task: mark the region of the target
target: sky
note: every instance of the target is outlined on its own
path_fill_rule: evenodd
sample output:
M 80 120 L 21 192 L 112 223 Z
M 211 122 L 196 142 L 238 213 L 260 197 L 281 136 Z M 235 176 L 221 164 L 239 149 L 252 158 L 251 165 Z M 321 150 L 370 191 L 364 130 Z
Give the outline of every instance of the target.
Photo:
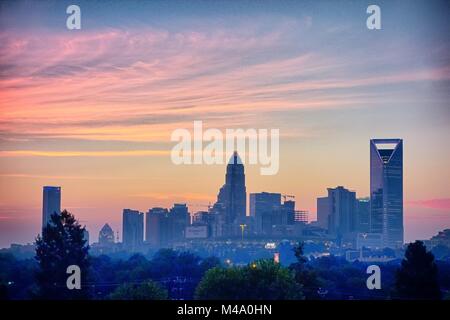
M 296 196 L 297 209 L 310 210 L 310 221 L 316 217 L 316 198 L 326 195 L 326 188 L 340 185 L 357 192 L 358 197 L 369 196 L 369 140 L 373 138 L 402 138 L 404 142 L 404 219 L 406 240 L 425 239 L 450 226 L 450 148 L 447 140 L 450 135 L 450 5 L 448 1 L 375 1 L 381 8 L 381 30 L 368 30 L 366 8 L 374 1 L 167 1 L 0 1 L 0 247 L 7 247 L 12 243 L 32 242 L 41 229 L 43 185 L 62 186 L 62 207 L 72 212 L 89 230 L 92 241 L 96 241 L 99 230 L 105 222 L 121 233 L 122 208 L 145 210 L 157 206 L 169 207 L 176 202 L 188 203 L 191 212 L 205 210 L 207 205 L 214 202 L 224 179 L 225 165 L 173 165 L 169 153 L 174 144 L 169 137 L 178 128 L 193 129 L 193 121 L 202 120 L 204 128 L 280 129 L 280 169 L 275 176 L 262 176 L 257 165 L 245 165 L 247 192 L 277 192 Z M 72 3 L 81 7 L 81 30 L 68 30 L 66 9 Z

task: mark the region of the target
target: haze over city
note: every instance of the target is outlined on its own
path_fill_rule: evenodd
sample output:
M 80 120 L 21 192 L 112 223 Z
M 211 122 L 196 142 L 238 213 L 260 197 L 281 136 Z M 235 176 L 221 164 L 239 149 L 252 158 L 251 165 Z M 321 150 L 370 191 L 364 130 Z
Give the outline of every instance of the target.
M 358 197 L 369 196 L 369 140 L 375 138 L 403 138 L 403 175 L 405 241 L 425 239 L 450 226 L 449 151 L 447 139 L 450 134 L 448 101 L 450 97 L 449 22 L 442 7 L 449 3 L 436 1 L 426 7 L 419 2 L 379 2 L 383 9 L 383 29 L 373 33 L 365 27 L 367 3 L 340 6 L 332 2 L 321 3 L 285 1 L 267 2 L 274 10 L 261 10 L 255 2 L 214 2 L 214 6 L 194 1 L 188 6 L 180 2 L 167 6 L 162 2 L 131 2 L 126 8 L 121 1 L 104 7 L 98 3 L 79 1 L 83 11 L 82 30 L 68 31 L 65 25 L 65 4 L 3 2 L 0 7 L 0 248 L 15 243 L 32 242 L 41 229 L 43 185 L 62 186 L 62 206 L 74 214 L 87 228 L 95 242 L 99 230 L 106 222 L 120 232 L 124 207 L 146 212 L 151 207 L 170 207 L 175 203 L 187 203 L 191 212 L 202 210 L 215 201 L 224 177 L 225 165 L 174 165 L 170 160 L 171 132 L 179 127 L 192 130 L 193 120 L 202 120 L 206 128 L 275 128 L 280 129 L 280 170 L 275 176 L 262 176 L 257 165 L 245 165 L 247 193 L 267 191 L 295 195 L 297 208 L 310 211 L 309 220 L 316 220 L 316 197 L 325 196 L 329 187 L 343 186 L 357 192 Z

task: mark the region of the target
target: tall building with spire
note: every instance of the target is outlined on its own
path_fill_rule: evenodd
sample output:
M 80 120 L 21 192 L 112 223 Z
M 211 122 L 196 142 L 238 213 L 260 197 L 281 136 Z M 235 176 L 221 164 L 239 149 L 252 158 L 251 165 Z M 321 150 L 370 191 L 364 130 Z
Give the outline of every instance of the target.
M 370 142 L 370 229 L 372 233 L 382 234 L 384 246 L 393 248 L 402 247 L 404 238 L 403 219 L 403 146 L 402 139 L 372 139 Z
M 224 218 L 223 221 L 226 227 L 225 235 L 231 235 L 232 229 L 232 224 L 241 219 L 245 219 L 246 215 L 246 192 L 245 179 L 244 166 L 237 152 L 235 151 L 229 161 L 226 170 L 225 183 L 221 188 L 218 195 L 216 204 L 220 205 L 223 209 L 223 214 Z

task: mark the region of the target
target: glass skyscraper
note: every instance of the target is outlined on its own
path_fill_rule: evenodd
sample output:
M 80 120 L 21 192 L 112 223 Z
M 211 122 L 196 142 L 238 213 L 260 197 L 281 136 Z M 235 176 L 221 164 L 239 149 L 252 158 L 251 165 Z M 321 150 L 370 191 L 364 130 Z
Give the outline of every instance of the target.
M 61 187 L 49 186 L 43 186 L 43 201 L 42 224 L 42 228 L 46 227 L 47 223 L 51 220 L 50 218 L 52 214 L 61 212 Z
M 370 143 L 370 228 L 372 233 L 382 234 L 385 247 L 397 248 L 402 246 L 404 238 L 403 219 L 403 143 L 402 139 L 371 139 Z

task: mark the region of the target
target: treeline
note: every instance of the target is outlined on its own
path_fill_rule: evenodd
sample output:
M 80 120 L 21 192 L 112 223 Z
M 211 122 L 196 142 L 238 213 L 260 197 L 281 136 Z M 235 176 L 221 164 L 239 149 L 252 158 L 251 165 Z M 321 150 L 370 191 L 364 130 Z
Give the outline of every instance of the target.
M 369 276 L 366 272 L 368 264 L 356 261 L 351 263 L 340 257 L 328 256 L 315 259 L 305 257 L 302 243 L 294 248 L 295 262 L 286 267 L 271 260 L 258 260 L 243 266 L 235 266 L 223 264 L 216 257 L 202 258 L 192 253 L 163 249 L 157 252 L 150 258 L 137 254 L 127 259 L 114 259 L 108 256 L 89 256 L 88 247 L 83 239 L 83 229 L 70 213 L 64 211 L 59 215 L 54 215 L 51 222 L 36 242 L 36 258 L 19 260 L 9 253 L 0 253 L 0 299 L 91 299 L 98 300 L 111 299 L 115 300 L 200 299 L 232 300 L 236 299 L 263 300 L 288 299 L 433 299 L 449 298 L 450 282 L 450 262 L 435 261 L 433 254 L 419 241 L 409 245 L 401 262 L 384 263 L 379 265 L 381 270 L 381 290 L 368 290 L 366 283 Z M 72 264 L 80 265 L 82 290 L 68 290 L 66 284 L 66 267 Z

